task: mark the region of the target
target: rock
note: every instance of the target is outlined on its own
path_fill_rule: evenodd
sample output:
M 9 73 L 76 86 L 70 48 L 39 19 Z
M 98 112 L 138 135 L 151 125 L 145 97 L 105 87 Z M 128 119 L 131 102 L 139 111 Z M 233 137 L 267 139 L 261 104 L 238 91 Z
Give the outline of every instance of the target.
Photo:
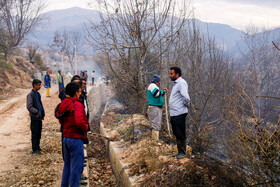
M 44 183 L 44 181 L 39 181 L 39 185 L 43 185 Z
M 98 181 L 99 178 L 98 175 L 94 174 L 92 174 L 92 178 L 94 181 Z
M 110 140 L 112 141 L 116 141 L 120 139 L 120 134 L 115 130 L 113 130 L 110 134 Z
M 164 163 L 169 161 L 171 159 L 167 156 L 160 156 L 158 157 L 160 161 L 164 162 Z

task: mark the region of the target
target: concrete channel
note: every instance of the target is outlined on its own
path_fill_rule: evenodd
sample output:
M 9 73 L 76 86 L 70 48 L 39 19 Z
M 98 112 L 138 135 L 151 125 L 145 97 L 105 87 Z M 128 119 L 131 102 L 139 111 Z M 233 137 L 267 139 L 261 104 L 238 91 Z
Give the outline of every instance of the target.
M 114 141 L 109 141 L 108 139 L 104 138 L 103 138 L 110 161 L 111 162 L 114 174 L 119 181 L 119 185 L 121 186 L 128 187 L 137 186 L 134 179 L 130 177 L 129 178 L 127 167 L 127 165 L 122 162 L 118 155 L 118 154 L 122 152 L 122 150 L 120 147 L 119 143 Z M 101 114 L 100 119 L 105 113 L 106 109 L 110 108 L 113 104 L 111 103 L 116 103 L 113 98 L 114 97 L 112 92 L 108 89 L 106 84 L 100 84 L 96 85 L 88 94 L 89 98 L 89 102 L 90 116 L 90 120 L 88 121 L 92 121 L 95 116 Z M 109 137 L 109 135 L 106 131 L 102 122 L 100 122 L 100 135 L 105 137 Z M 84 170 L 87 171 L 87 169 Z M 104 110 L 102 111 L 99 110 Z M 88 172 L 87 175 L 88 177 Z

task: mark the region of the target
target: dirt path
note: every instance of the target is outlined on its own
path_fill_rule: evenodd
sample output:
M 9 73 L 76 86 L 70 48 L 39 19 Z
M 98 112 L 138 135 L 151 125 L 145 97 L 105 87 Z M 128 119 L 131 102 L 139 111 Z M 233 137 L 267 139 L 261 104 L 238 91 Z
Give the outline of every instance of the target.
M 45 97 L 46 90 L 43 87 L 40 91 L 44 108 L 45 108 L 46 114 L 43 124 L 41 143 L 42 155 L 35 155 L 31 154 L 31 143 L 30 118 L 26 106 L 26 96 L 31 89 L 23 89 L 17 90 L 13 98 L 5 101 L 0 101 L 0 176 L 0 186 L 11 186 L 15 187 L 22 186 L 60 186 L 61 178 L 63 167 L 63 162 L 61 154 L 61 139 L 60 126 L 53 114 L 54 109 L 59 102 L 57 85 L 54 85 L 51 89 L 51 97 Z M 89 136 L 89 140 L 92 142 L 89 146 L 88 153 L 89 157 L 90 177 L 90 186 L 116 186 L 117 182 L 114 176 L 110 162 L 106 154 L 106 149 L 103 140 L 99 137 Z M 89 98 L 94 103 L 93 107 L 97 107 L 97 103 L 102 102 L 98 100 L 103 93 L 107 98 L 107 92 L 102 89 L 104 93 L 99 90 Z M 93 123 L 91 123 L 92 131 L 99 133 L 99 120 L 101 113 L 94 115 Z M 88 87 L 89 92 L 92 87 Z
M 41 143 L 42 151 L 43 155 L 35 155 L 31 154 L 31 143 L 30 120 L 29 114 L 26 108 L 26 96 L 32 89 L 17 89 L 14 97 L 4 101 L 0 101 L 0 171 L 0 186 L 22 186 L 26 184 L 29 186 L 59 186 L 62 170 L 63 163 L 61 155 L 61 149 L 59 125 L 53 114 L 54 109 L 59 102 L 57 85 L 53 85 L 51 89 L 51 97 L 46 97 L 46 88 L 41 88 L 40 92 L 42 97 L 42 101 L 46 114 L 43 124 Z M 43 167 L 45 170 L 41 171 Z
M 11 169 L 15 163 L 15 155 L 23 154 L 22 149 L 28 147 L 30 143 L 29 117 L 26 108 L 26 95 L 30 92 L 31 88 L 29 89 L 24 89 L 16 90 L 16 94 L 14 98 L 6 101 L 2 101 L 0 105 L 0 147 L 0 175 Z

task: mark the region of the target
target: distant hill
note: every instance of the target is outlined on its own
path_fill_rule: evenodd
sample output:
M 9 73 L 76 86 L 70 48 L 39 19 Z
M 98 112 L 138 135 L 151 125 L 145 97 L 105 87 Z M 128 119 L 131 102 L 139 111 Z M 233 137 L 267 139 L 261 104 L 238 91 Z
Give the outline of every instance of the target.
M 43 16 L 47 19 L 41 27 L 37 29 L 37 30 L 31 37 L 30 35 L 31 40 L 38 42 L 39 44 L 44 46 L 48 46 L 52 43 L 53 39 L 53 35 L 56 30 L 63 30 L 64 28 L 69 29 L 77 29 L 82 33 L 84 33 L 84 24 L 88 22 L 87 18 L 97 21 L 99 20 L 99 12 L 97 11 L 79 8 L 80 7 L 75 7 L 67 9 L 51 11 L 43 14 Z
M 94 10 L 85 9 L 77 7 L 67 9 L 51 11 L 44 14 L 45 17 L 48 18 L 48 22 L 44 23 L 30 38 L 34 41 L 36 41 L 41 45 L 47 47 L 52 43 L 53 35 L 55 31 L 65 28 L 74 28 L 79 30 L 84 34 L 84 24 L 88 22 L 87 19 L 89 18 L 95 22 L 99 22 L 99 12 Z M 233 28 L 228 25 L 216 23 L 211 23 L 203 22 L 197 19 L 197 23 L 200 28 L 202 33 L 208 35 L 212 38 L 214 37 L 218 43 L 221 48 L 231 53 L 236 53 L 236 43 L 242 44 L 242 36 L 244 36 L 243 31 Z M 280 27 L 273 32 L 280 32 Z

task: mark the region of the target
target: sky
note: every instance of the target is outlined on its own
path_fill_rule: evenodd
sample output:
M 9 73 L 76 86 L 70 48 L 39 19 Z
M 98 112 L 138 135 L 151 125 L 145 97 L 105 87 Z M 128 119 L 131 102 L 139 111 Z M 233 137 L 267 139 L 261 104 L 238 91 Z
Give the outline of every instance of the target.
M 235 28 L 242 30 L 246 30 L 247 27 L 253 25 L 257 27 L 268 29 L 272 29 L 280 26 L 280 0 L 190 0 L 194 8 L 195 17 L 203 21 L 210 22 L 218 23 L 227 24 Z M 47 0 L 47 6 L 46 11 L 69 8 L 75 6 L 92 9 L 94 8 L 88 6 L 89 2 L 94 2 L 94 0 Z

